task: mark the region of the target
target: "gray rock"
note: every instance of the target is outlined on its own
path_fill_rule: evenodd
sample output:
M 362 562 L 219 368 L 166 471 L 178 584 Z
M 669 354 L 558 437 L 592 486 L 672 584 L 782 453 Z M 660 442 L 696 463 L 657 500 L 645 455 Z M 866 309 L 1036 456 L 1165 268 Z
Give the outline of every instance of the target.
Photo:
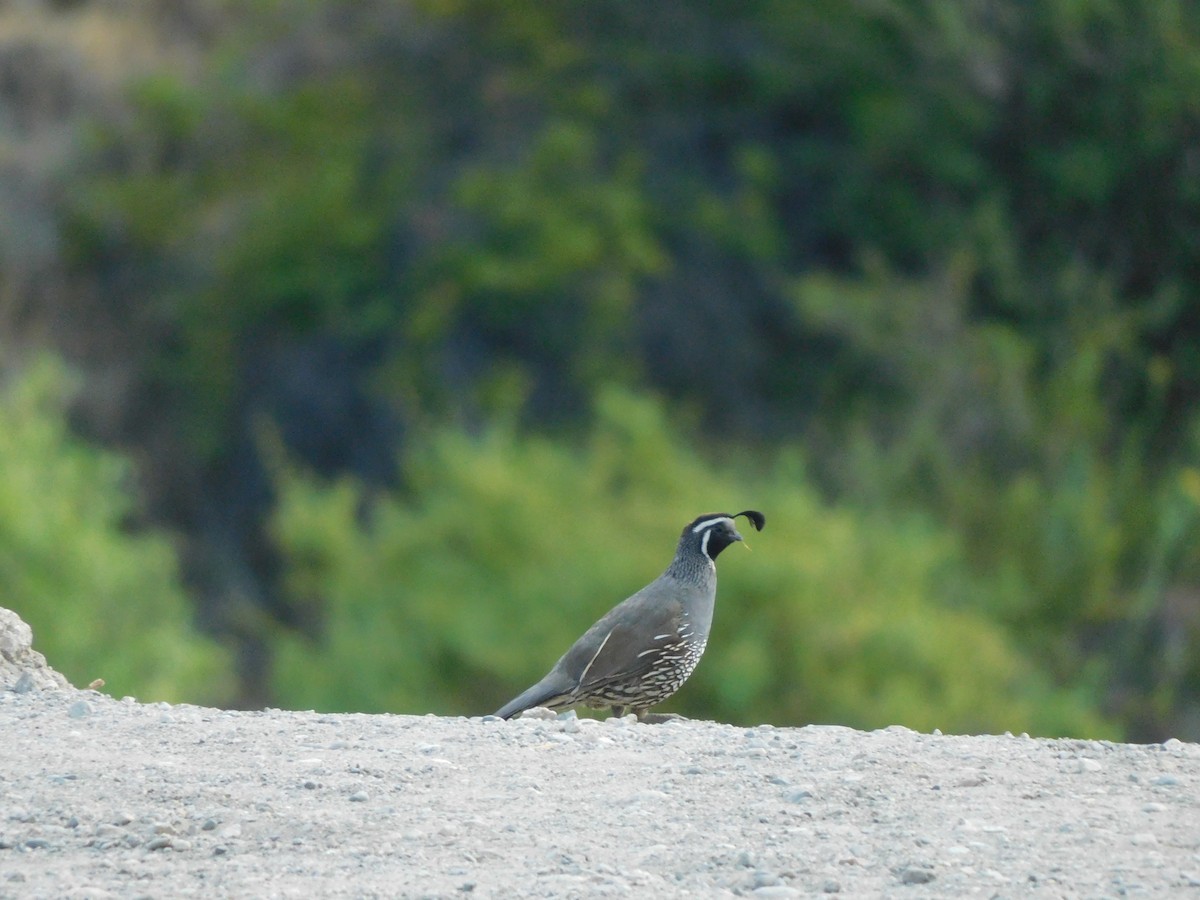
M 22 694 L 37 690 L 50 690 L 70 688 L 69 684 L 65 678 L 48 666 L 44 656 L 33 649 L 33 630 L 13 611 L 0 607 L 0 688 L 8 688 Z
M 92 705 L 89 701 L 80 699 L 74 702 L 68 709 L 68 716 L 72 718 L 85 718 L 91 715 L 94 710 Z
M 908 866 L 900 872 L 900 879 L 901 883 L 910 885 L 921 884 L 926 884 L 934 880 L 936 876 L 932 869 L 922 866 Z

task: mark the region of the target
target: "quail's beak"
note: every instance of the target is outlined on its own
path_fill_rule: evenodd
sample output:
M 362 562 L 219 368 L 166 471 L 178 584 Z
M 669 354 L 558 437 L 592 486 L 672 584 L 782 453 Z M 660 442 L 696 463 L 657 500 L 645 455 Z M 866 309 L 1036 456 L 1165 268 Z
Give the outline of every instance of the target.
M 744 547 L 749 551 L 751 549 L 749 544 L 745 540 L 743 536 L 735 529 L 732 535 L 733 539 L 737 541 L 742 542 Z

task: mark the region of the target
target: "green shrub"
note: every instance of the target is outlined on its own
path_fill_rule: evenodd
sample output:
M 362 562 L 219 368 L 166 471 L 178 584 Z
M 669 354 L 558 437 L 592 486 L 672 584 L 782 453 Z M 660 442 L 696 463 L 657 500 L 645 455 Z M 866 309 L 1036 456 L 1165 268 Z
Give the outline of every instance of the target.
M 232 671 L 221 649 L 190 630 L 187 603 L 179 581 L 173 549 L 163 536 L 131 533 L 124 525 L 132 507 L 126 484 L 130 469 L 123 459 L 85 444 L 70 435 L 63 415 L 69 380 L 60 364 L 41 360 L 0 391 L 0 604 L 13 610 L 33 627 L 35 648 L 45 654 L 50 664 L 79 687 L 101 677 L 113 695 L 131 694 L 146 700 L 217 702 L 232 694 Z
M 597 616 L 666 567 L 682 524 L 701 512 L 760 507 L 769 523 L 748 555 L 735 546 L 721 560 L 721 591 L 709 650 L 695 677 L 668 708 L 731 722 L 793 724 L 820 721 L 874 727 L 897 722 L 920 728 L 1113 736 L 1087 688 L 1056 689 L 981 611 L 1001 588 L 972 582 L 955 539 L 923 519 L 874 516 L 824 504 L 810 491 L 801 463 L 786 453 L 767 466 L 727 449 L 728 463 L 717 467 L 674 438 L 657 403 L 609 391 L 598 402 L 596 426 L 582 448 L 494 427 L 479 438 L 443 431 L 405 459 L 406 490 L 370 501 L 352 480 L 325 485 L 291 471 L 283 474 L 275 532 L 289 563 L 291 595 L 321 607 L 325 625 L 316 644 L 290 633 L 279 635 L 273 689 L 283 705 L 324 709 L 485 714 L 536 679 Z

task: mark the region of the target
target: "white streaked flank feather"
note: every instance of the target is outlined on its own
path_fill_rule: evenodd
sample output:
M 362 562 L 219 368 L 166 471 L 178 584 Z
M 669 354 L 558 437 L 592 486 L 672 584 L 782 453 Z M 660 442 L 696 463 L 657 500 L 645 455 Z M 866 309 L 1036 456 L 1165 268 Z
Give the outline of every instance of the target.
M 578 680 L 579 685 L 585 684 L 587 674 L 611 637 L 615 629 L 609 631 L 600 645 L 596 652 L 589 661 L 587 665 L 583 670 Z

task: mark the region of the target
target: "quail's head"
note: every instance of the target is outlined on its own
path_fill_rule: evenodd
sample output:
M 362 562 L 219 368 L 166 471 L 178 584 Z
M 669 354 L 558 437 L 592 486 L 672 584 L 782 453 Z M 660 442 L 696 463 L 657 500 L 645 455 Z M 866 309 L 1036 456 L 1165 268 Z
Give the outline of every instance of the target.
M 744 540 L 734 524 L 734 518 L 745 516 L 757 530 L 761 531 L 765 524 L 765 515 L 755 510 L 746 510 L 737 514 L 719 513 L 707 514 L 699 517 L 684 529 L 684 536 L 699 535 L 701 551 L 714 561 L 722 550 L 734 543 Z

